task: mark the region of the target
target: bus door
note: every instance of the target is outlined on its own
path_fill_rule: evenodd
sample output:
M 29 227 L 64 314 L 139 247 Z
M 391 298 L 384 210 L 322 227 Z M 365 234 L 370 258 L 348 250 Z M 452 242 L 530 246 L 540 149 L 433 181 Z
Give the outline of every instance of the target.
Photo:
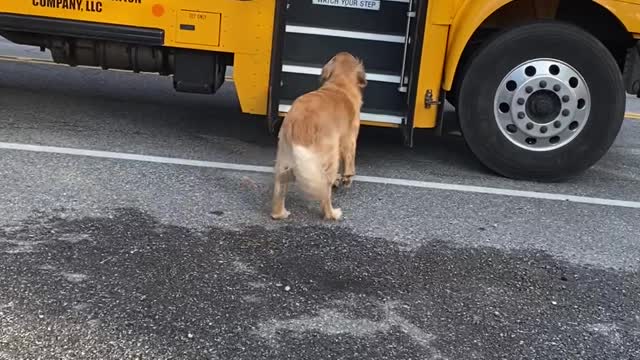
M 347 51 L 362 59 L 367 73 L 368 84 L 365 90 L 361 118 L 363 122 L 382 124 L 412 129 L 411 108 L 411 87 L 412 73 L 417 74 L 417 59 L 423 36 L 414 36 L 420 29 L 417 13 L 426 13 L 426 1 L 416 0 L 285 0 L 277 15 L 282 20 L 279 26 L 281 39 L 275 43 L 281 46 L 274 52 L 270 106 L 270 114 L 283 114 L 287 112 L 294 99 L 307 92 L 317 89 L 322 66 L 338 52 Z

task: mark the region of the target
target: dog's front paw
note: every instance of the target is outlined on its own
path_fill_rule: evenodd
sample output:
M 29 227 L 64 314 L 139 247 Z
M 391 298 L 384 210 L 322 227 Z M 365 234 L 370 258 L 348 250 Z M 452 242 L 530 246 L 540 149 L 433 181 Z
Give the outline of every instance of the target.
M 330 213 L 326 213 L 324 216 L 324 219 L 327 220 L 332 220 L 336 221 L 341 219 L 342 217 L 342 210 L 339 208 L 335 208 L 337 209 L 332 209 Z
M 339 174 L 338 174 L 335 179 L 332 185 L 333 188 L 338 188 L 342 183 L 343 179 L 341 175 Z
M 271 215 L 272 219 L 277 220 L 282 220 L 286 219 L 290 216 L 290 212 L 286 210 L 283 209 L 283 211 L 279 213 L 272 213 Z
M 348 188 L 351 187 L 351 186 L 353 182 L 353 176 L 355 175 L 344 175 L 341 179 L 342 185 Z

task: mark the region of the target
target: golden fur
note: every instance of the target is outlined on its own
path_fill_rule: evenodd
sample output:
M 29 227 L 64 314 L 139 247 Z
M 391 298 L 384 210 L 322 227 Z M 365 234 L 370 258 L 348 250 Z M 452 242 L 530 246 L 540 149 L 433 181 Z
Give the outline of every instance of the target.
M 320 201 L 324 218 L 328 220 L 339 220 L 342 215 L 341 209 L 332 207 L 331 197 L 333 184 L 337 186 L 341 181 L 346 187 L 350 186 L 355 172 L 356 143 L 360 125 L 360 111 L 362 104 L 362 93 L 367 83 L 364 66 L 360 60 L 345 51 L 337 54 L 323 66 L 321 77 L 321 85 L 319 89 L 305 94 L 296 99 L 285 118 L 280 129 L 276 161 L 272 213 L 272 219 L 286 219 L 290 214 L 285 207 L 285 198 L 289 182 L 295 181 L 305 193 L 313 199 Z M 343 164 L 343 176 L 339 175 L 340 164 Z

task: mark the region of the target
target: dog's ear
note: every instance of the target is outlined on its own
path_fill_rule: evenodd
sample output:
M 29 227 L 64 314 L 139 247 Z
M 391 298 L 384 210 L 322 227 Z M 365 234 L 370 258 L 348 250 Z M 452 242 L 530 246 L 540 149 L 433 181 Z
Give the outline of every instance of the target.
M 358 57 L 356 57 L 357 65 L 357 83 L 360 88 L 364 88 L 366 87 L 368 83 L 366 77 L 366 73 L 362 59 Z
M 330 78 L 332 71 L 332 69 L 328 69 L 326 65 L 325 67 L 323 67 L 320 75 L 319 80 L 320 85 L 322 85 Z
M 360 68 L 357 74 L 357 80 L 358 84 L 361 88 L 365 88 L 366 87 L 368 83 L 366 77 L 366 73 L 364 69 L 362 68 Z
M 335 56 L 334 55 L 323 67 L 320 76 L 320 85 L 322 85 L 331 77 L 333 73 L 335 60 Z

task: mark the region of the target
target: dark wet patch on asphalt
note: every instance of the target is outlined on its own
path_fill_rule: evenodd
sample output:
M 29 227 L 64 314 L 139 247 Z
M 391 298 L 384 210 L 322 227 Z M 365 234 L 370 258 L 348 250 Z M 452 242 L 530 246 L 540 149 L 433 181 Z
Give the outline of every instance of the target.
M 46 358 L 121 359 L 319 359 L 502 359 L 632 359 L 640 356 L 640 274 L 578 266 L 557 260 L 542 251 L 507 252 L 491 248 L 459 248 L 437 239 L 409 252 L 383 239 L 360 236 L 340 227 L 286 226 L 273 231 L 254 226 L 237 231 L 214 228 L 205 233 L 161 223 L 136 209 L 118 209 L 109 217 L 66 219 L 59 214 L 37 214 L 19 226 L 0 230 L 0 359 Z

